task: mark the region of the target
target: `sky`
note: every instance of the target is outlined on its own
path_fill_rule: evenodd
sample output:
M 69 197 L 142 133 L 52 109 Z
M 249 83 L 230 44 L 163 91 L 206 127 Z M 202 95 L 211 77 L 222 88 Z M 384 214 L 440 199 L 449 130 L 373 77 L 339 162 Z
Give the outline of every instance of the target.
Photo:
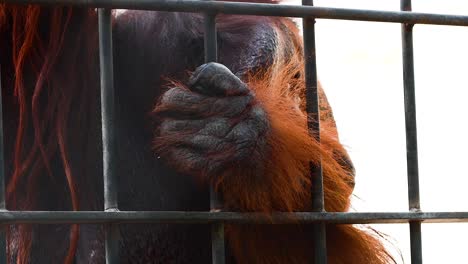
M 337 122 L 341 140 L 349 152 L 357 170 L 353 210 L 362 212 L 377 211 L 408 211 L 405 133 L 400 24 L 330 20 L 319 19 L 316 24 L 317 66 L 318 76 L 332 105 Z M 465 115 L 468 111 L 468 27 L 459 27 L 416 25 L 414 29 L 414 51 L 421 206 L 423 211 L 468 211 L 468 176 L 465 170 L 468 146 L 468 123 Z M 422 224 L 423 260 L 425 264 L 440 263 L 468 263 L 466 248 L 468 244 L 468 224 Z M 413 0 L 413 11 L 452 14 L 468 15 L 468 0 Z M 314 4 L 319 6 L 399 11 L 399 0 L 315 0 Z M 379 224 L 372 227 L 389 235 L 394 247 L 400 249 L 403 259 L 397 256 L 399 263 L 410 263 L 409 238 L 409 224 Z M 287 4 L 299 4 L 297 0 Z

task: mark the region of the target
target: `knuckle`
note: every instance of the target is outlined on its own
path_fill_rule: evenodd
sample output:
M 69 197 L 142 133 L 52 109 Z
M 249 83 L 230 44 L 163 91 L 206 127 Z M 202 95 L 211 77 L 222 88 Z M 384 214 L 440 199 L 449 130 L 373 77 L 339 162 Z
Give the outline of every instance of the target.
M 199 93 L 206 94 L 214 96 L 231 95 L 244 95 L 249 93 L 249 90 L 245 84 L 225 66 L 221 64 L 212 62 L 212 63 L 203 64 L 202 66 L 198 67 L 188 81 L 188 85 L 190 89 Z

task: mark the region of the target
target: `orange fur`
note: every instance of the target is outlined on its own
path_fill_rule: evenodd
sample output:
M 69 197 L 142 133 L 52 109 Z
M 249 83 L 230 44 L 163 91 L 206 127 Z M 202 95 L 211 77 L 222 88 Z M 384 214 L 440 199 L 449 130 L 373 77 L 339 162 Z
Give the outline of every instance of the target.
M 79 210 L 78 191 L 74 180 L 76 173 L 72 173 L 67 147 L 71 140 L 70 132 L 67 128 L 72 98 L 79 98 L 80 110 L 90 99 L 86 96 L 93 93 L 88 87 L 87 82 L 98 82 L 89 78 L 96 67 L 91 67 L 85 71 L 77 70 L 80 63 L 80 56 L 76 50 L 78 46 L 71 45 L 63 62 L 62 53 L 63 39 L 73 10 L 69 8 L 56 8 L 51 12 L 44 14 L 43 9 L 37 6 L 16 6 L 1 4 L 0 9 L 0 26 L 11 28 L 12 55 L 15 77 L 13 86 L 18 112 L 18 124 L 14 154 L 14 170 L 7 188 L 9 210 L 36 210 L 34 203 L 37 193 L 36 183 L 44 172 L 50 174 L 49 161 L 57 152 L 64 167 L 63 175 L 48 175 L 52 177 L 64 177 L 70 196 L 71 210 Z M 270 150 L 263 158 L 265 172 L 263 177 L 258 177 L 254 171 L 238 166 L 227 171 L 213 182 L 223 193 L 227 209 L 243 211 L 259 211 L 269 213 L 276 211 L 305 211 L 310 209 L 311 187 L 309 172 L 309 162 L 317 163 L 321 160 L 323 165 L 326 209 L 330 211 L 345 211 L 349 207 L 351 173 L 342 166 L 339 159 L 346 153 L 339 141 L 328 103 L 321 97 L 322 115 L 321 142 L 317 142 L 309 133 L 307 126 L 307 116 L 304 112 L 304 84 L 302 78 L 295 79 L 296 73 L 302 73 L 303 65 L 299 35 L 288 19 L 279 19 L 291 32 L 296 44 L 295 50 L 289 59 L 279 53 L 273 67 L 247 80 L 250 87 L 255 91 L 258 103 L 262 105 L 270 117 L 271 131 L 268 139 Z M 293 225 L 270 226 L 264 225 L 228 225 L 226 232 L 234 253 L 240 263 L 309 263 L 311 258 L 311 231 L 309 226 Z M 378 240 L 367 232 L 350 225 L 329 225 L 327 231 L 329 263 L 385 263 L 393 261 Z M 86 37 L 93 44 L 86 59 L 94 57 L 95 47 L 95 15 L 91 9 L 82 14 L 87 22 L 92 21 L 71 39 L 79 43 Z M 31 244 L 30 226 L 23 225 L 19 226 L 20 242 L 17 263 L 28 263 Z M 65 263 L 73 263 L 78 239 L 78 225 L 71 227 L 70 244 Z M 56 65 L 62 66 L 70 75 L 59 78 L 60 74 L 50 73 L 61 68 Z M 34 132 L 33 143 L 25 142 L 25 134 L 28 129 Z M 50 30 L 46 36 L 40 35 L 38 28 L 41 22 Z M 47 105 L 38 106 L 38 97 L 45 94 L 48 98 Z M 62 109 L 59 114 L 55 113 L 57 108 Z
M 257 99 L 267 112 L 271 123 L 271 133 L 268 140 L 271 152 L 262 158 L 265 166 L 263 175 L 259 176 L 254 172 L 239 166 L 228 171 L 220 178 L 222 182 L 216 182 L 222 192 L 227 208 L 242 211 L 260 211 L 264 212 L 283 211 L 289 212 L 310 210 L 311 198 L 310 192 L 311 188 L 309 162 L 322 164 L 326 211 L 341 212 L 348 210 L 352 190 L 353 174 L 341 165 L 340 158 L 347 155 L 339 141 L 331 110 L 320 87 L 321 127 L 321 143 L 317 142 L 307 129 L 307 116 L 304 112 L 304 78 L 295 78 L 295 76 L 303 76 L 303 63 L 300 41 L 296 40 L 296 52 L 287 58 L 278 56 L 273 66 L 265 72 L 256 75 L 248 79 L 249 86 L 255 93 Z M 309 263 L 312 258 L 312 231 L 310 226 L 292 225 L 271 226 L 259 225 L 228 225 L 227 230 L 228 238 L 239 263 Z M 350 263 L 360 264 L 365 263 L 376 264 L 394 262 L 379 240 L 368 232 L 351 225 L 328 225 L 327 232 L 328 260 L 333 264 Z M 290 29 L 294 30 L 290 24 L 286 24 Z

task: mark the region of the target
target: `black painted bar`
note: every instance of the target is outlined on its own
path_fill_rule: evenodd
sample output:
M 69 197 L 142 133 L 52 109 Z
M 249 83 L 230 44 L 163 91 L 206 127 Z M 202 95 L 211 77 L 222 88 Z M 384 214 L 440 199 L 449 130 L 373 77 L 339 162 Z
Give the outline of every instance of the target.
M 211 62 L 216 62 L 218 56 L 217 39 L 216 18 L 216 14 L 214 13 L 206 13 L 204 19 L 204 31 L 205 29 L 204 38 L 204 47 L 205 61 L 206 63 Z
M 115 170 L 116 161 L 115 160 L 116 147 L 115 140 L 114 88 L 113 69 L 112 27 L 111 23 L 112 15 L 111 9 L 99 9 L 99 42 L 101 85 L 102 143 L 103 141 L 103 166 L 104 188 L 104 211 L 114 211 L 118 210 L 117 192 L 117 182 Z M 105 237 L 106 263 L 113 264 L 119 263 L 119 256 L 118 252 L 119 240 L 119 233 L 118 226 L 114 224 L 109 224 L 105 226 Z
M 402 45 L 403 67 L 404 98 L 405 112 L 406 138 L 407 162 L 408 186 L 409 211 L 420 211 L 419 177 L 418 166 L 417 131 L 415 93 L 414 69 L 413 46 L 413 30 L 414 24 L 402 24 Z M 422 264 L 422 248 L 421 223 L 417 221 L 409 221 L 410 233 L 411 259 L 412 264 Z M 401 10 L 411 12 L 411 0 L 401 0 Z
M 401 223 L 407 223 L 411 221 L 421 221 L 425 223 L 468 223 L 468 212 L 312 212 L 276 213 L 269 215 L 258 213 L 224 212 L 170 211 L 78 211 L 74 212 L 70 211 L 4 211 L 0 213 L 0 224 L 53 224 L 76 223 L 80 224 L 91 223 L 101 224 L 106 223 L 160 223 L 183 224 L 204 224 L 215 223 L 221 221 L 226 223 L 245 224 L 280 224 L 311 223 L 324 222 L 336 224 L 361 224 L 378 223 L 382 224 Z
M 4 140 L 3 119 L 3 112 L 2 89 L 2 83 L 1 68 L 0 64 L 0 212 L 6 210 L 5 193 L 5 167 L 4 144 Z M 5 225 L 0 227 L 0 263 L 7 263 L 6 246 L 6 231 L 7 225 Z
M 314 118 L 313 120 L 308 120 L 309 131 L 320 142 L 320 115 L 318 91 L 317 71 L 316 64 L 315 29 L 315 19 L 312 17 L 303 18 L 303 32 L 304 48 L 305 70 L 306 98 L 306 109 L 308 114 Z M 311 169 L 312 197 L 312 210 L 316 212 L 324 212 L 325 210 L 324 202 L 323 179 L 322 164 L 310 164 Z M 327 264 L 326 234 L 326 226 L 324 222 L 313 224 L 314 254 L 314 263 L 319 264 Z M 302 3 L 305 6 L 313 6 L 313 0 L 303 0 Z
M 355 20 L 362 21 L 387 22 L 397 23 L 428 24 L 462 26 L 468 26 L 468 16 L 425 13 L 373 10 L 336 8 L 284 5 L 230 2 L 220 1 L 178 0 L 101 0 L 0 0 L 0 3 L 31 4 L 58 5 L 63 5 L 121 9 L 152 10 L 179 12 L 208 12 L 228 14 L 235 14 L 290 17 L 311 17 L 327 19 Z
M 204 43 L 205 63 L 212 62 L 216 62 L 218 57 L 217 50 L 217 42 L 216 19 L 216 13 L 206 13 L 204 19 Z M 225 248 L 224 227 L 224 223 L 220 222 L 212 224 L 211 230 L 212 248 L 212 264 L 225 264 Z M 210 207 L 211 211 L 218 211 L 222 209 L 222 203 L 220 195 L 210 186 Z
M 419 264 L 423 263 L 422 250 L 422 241 L 421 222 L 419 221 L 411 221 L 409 222 L 410 232 L 410 241 L 411 259 L 411 263 L 418 264 Z

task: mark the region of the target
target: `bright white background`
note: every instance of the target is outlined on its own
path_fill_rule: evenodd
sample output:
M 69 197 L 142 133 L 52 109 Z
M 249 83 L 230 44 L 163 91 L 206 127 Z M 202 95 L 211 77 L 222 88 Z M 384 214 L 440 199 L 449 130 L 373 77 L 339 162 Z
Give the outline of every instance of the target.
M 355 194 L 353 205 L 355 211 L 408 211 L 404 115 L 400 24 L 342 21 L 336 20 L 318 20 L 316 24 L 317 62 L 319 78 L 333 107 L 342 142 L 346 145 L 357 170 Z M 421 206 L 423 211 L 468 211 L 468 177 L 466 169 L 468 154 L 468 117 L 468 28 L 459 27 L 416 25 L 414 31 L 415 75 L 418 130 Z M 468 243 L 468 224 L 422 224 L 424 264 L 457 263 L 468 263 L 467 249 Z M 468 15 L 468 0 L 413 0 L 413 11 Z M 315 5 L 320 6 L 388 10 L 399 10 L 399 0 L 314 0 Z M 397 256 L 399 263 L 410 263 L 409 238 L 409 228 L 407 224 L 386 224 L 373 226 L 390 236 L 393 243 L 401 251 L 404 261 Z

